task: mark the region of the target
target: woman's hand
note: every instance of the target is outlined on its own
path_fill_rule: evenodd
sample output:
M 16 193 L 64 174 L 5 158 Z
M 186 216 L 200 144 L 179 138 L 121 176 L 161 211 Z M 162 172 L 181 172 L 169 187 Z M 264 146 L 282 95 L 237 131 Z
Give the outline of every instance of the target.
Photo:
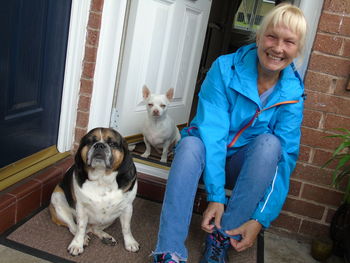
M 230 242 L 236 251 L 240 252 L 246 249 L 251 247 L 254 243 L 257 237 L 257 236 L 262 228 L 261 224 L 255 220 L 250 220 L 245 223 L 239 227 L 235 229 L 226 231 L 226 233 L 232 236 L 239 235 L 243 236 L 241 237 L 243 238 L 239 241 L 232 238 L 230 238 Z
M 224 212 L 224 204 L 216 202 L 209 202 L 207 209 L 204 211 L 203 216 L 201 227 L 203 230 L 209 233 L 212 233 L 215 227 L 219 229 L 222 228 L 220 224 L 222 216 Z M 211 223 L 214 218 L 214 220 L 215 225 L 211 224 Z

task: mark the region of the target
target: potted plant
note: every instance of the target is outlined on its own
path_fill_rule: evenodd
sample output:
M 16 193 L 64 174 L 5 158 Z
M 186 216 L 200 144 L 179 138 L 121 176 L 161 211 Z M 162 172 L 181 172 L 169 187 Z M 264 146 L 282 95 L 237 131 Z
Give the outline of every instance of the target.
M 332 174 L 332 186 L 336 187 L 338 188 L 341 183 L 345 182 L 346 184 L 344 197 L 344 201 L 337 210 L 332 219 L 330 230 L 331 239 L 333 240 L 334 244 L 334 253 L 341 256 L 343 255 L 348 262 L 350 262 L 350 181 L 349 177 L 350 173 L 350 131 L 346 129 L 341 128 L 337 129 L 341 134 L 332 135 L 326 137 L 338 138 L 340 139 L 340 143 L 333 152 L 332 157 L 322 166 L 325 167 L 330 164 L 335 162 L 336 166 Z

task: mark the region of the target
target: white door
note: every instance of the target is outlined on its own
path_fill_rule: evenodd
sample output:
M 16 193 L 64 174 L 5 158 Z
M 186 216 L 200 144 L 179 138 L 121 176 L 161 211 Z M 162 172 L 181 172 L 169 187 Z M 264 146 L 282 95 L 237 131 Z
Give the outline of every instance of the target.
M 175 88 L 174 99 L 170 106 L 168 111 L 178 125 L 188 122 L 201 55 L 212 0 L 131 0 L 125 43 L 120 76 L 117 86 L 114 114 L 112 114 L 111 126 L 115 128 L 124 136 L 140 134 L 143 121 L 146 115 L 146 109 L 142 97 L 142 88 L 145 83 L 153 93 L 164 93 L 170 88 Z

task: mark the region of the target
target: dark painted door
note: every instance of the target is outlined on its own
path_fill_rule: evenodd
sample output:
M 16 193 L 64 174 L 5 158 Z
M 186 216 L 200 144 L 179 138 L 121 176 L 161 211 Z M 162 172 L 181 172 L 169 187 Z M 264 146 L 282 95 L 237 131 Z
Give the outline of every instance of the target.
M 1 5 L 0 16 L 1 39 L 0 44 L 0 168 L 57 143 L 61 96 L 63 84 L 66 52 L 71 4 L 71 0 L 0 0 Z

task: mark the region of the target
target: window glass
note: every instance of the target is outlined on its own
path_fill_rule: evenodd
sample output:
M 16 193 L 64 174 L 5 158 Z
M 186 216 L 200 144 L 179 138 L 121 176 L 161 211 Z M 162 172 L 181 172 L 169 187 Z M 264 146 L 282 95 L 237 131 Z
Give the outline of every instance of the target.
M 260 24 L 262 19 L 266 13 L 270 11 L 275 5 L 275 0 L 242 0 L 238 10 L 235 16 L 233 24 L 233 28 L 242 30 L 251 31 L 255 32 Z

